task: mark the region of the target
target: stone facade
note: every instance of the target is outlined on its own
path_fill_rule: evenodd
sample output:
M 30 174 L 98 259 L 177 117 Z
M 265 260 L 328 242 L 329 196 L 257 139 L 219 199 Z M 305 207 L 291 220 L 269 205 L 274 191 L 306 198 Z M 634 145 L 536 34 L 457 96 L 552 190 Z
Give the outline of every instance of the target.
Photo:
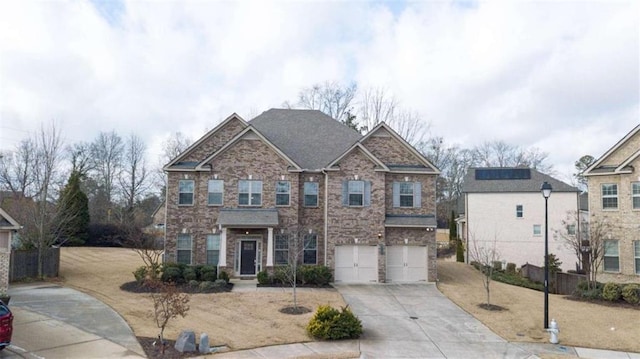
M 257 131 L 241 119 L 231 119 L 199 141 L 200 145 L 190 149 L 188 153 L 180 157 L 183 161 L 198 162 L 203 170 L 182 170 L 178 167 L 168 170 L 166 206 L 167 216 L 166 225 L 165 260 L 176 261 L 176 239 L 180 233 L 189 233 L 192 237 L 192 264 L 206 263 L 206 238 L 208 234 L 224 232 L 226 237 L 226 263 L 220 263 L 220 269 L 226 271 L 232 276 L 238 276 L 239 241 L 249 238 L 258 241 L 257 270 L 272 270 L 267 261 L 270 240 L 282 231 L 286 233 L 301 233 L 311 230 L 317 237 L 317 263 L 335 268 L 335 245 L 373 245 L 378 247 L 378 282 L 385 282 L 386 272 L 385 245 L 427 246 L 428 281 L 436 281 L 436 254 L 435 231 L 422 228 L 386 228 L 385 221 L 386 215 L 426 215 L 435 213 L 435 185 L 438 172 L 433 166 L 424 173 L 397 173 L 381 168 L 380 163 L 415 165 L 426 161 L 407 149 L 407 144 L 392 136 L 386 127 L 379 128 L 380 134 L 367 137 L 362 145 L 366 147 L 366 152 L 357 146 L 346 152 L 334 166 L 324 170 L 302 171 L 276 148 L 262 138 Z M 263 226 L 229 226 L 222 228 L 217 225 L 221 210 L 243 208 L 277 209 L 279 223 L 270 228 Z M 393 182 L 406 181 L 421 182 L 421 208 L 393 208 Z M 370 187 L 370 204 L 356 207 L 343 205 L 343 188 L 345 181 L 364 180 Z M 260 206 L 251 207 L 239 205 L 238 184 L 239 180 L 262 180 L 262 200 Z M 195 185 L 193 205 L 178 205 L 178 182 L 183 179 L 192 179 Z M 211 178 L 224 181 L 223 205 L 219 206 L 208 205 L 208 182 Z M 285 206 L 276 206 L 276 181 L 290 181 L 290 203 Z M 318 183 L 318 206 L 304 206 L 304 182 Z M 237 139 L 207 163 L 202 162 L 233 139 Z M 240 139 L 236 136 L 250 126 Z
M 633 159 L 633 155 L 640 149 L 640 132 L 637 127 L 634 134 L 628 138 L 604 158 L 599 159 L 599 168 L 608 168 L 612 170 L 597 175 L 597 171 L 587 171 L 589 199 L 589 208 L 591 221 L 595 222 L 597 218 L 606 217 L 609 222 L 614 224 L 610 236 L 612 240 L 618 240 L 619 260 L 619 271 L 608 272 L 614 279 L 616 274 L 636 276 L 640 275 L 640 269 L 638 264 L 640 257 L 636 257 L 635 248 L 635 241 L 640 241 L 640 230 L 638 226 L 640 222 L 640 208 L 633 208 L 633 202 L 632 183 L 640 183 L 640 175 L 638 171 L 640 167 L 640 156 Z M 618 205 L 616 209 L 603 209 L 602 184 L 617 184 L 617 199 Z M 613 169 L 628 161 L 631 160 L 622 172 L 614 173 Z M 619 281 L 628 281 L 626 278 Z M 624 173 L 628 171 L 632 173 Z

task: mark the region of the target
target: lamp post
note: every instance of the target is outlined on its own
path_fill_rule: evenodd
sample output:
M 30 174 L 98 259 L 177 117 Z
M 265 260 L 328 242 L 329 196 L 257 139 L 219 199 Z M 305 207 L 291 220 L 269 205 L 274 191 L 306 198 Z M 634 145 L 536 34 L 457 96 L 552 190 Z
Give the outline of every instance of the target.
M 548 199 L 550 196 L 552 191 L 552 187 L 549 183 L 545 181 L 541 187 L 541 191 L 543 196 L 545 200 L 545 244 L 544 267 L 544 328 L 548 329 L 549 326 L 548 321 L 548 298 L 549 276 L 549 267 L 548 244 Z

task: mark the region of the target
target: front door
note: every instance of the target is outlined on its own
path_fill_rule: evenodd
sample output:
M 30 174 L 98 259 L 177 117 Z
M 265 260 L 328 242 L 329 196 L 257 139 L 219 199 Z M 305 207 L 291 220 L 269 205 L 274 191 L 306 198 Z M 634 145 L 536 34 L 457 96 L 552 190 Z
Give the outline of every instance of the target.
M 244 240 L 241 242 L 240 265 L 240 275 L 256 275 L 256 256 L 257 252 L 256 243 L 258 243 L 254 240 Z

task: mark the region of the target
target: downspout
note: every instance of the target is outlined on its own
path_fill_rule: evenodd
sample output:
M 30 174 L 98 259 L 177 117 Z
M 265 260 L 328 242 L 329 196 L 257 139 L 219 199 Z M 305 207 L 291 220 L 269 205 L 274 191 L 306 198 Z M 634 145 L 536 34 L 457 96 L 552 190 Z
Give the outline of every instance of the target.
M 326 267 L 328 262 L 327 259 L 328 253 L 327 255 L 328 245 L 328 173 L 323 168 L 321 171 L 324 175 L 325 182 L 324 189 L 324 246 L 324 266 Z
M 169 172 L 165 171 L 166 178 L 165 195 L 165 208 L 163 232 L 164 232 L 163 245 L 163 254 L 162 258 L 163 262 L 166 262 L 166 258 L 167 254 L 166 250 L 167 236 L 167 226 L 168 202 L 169 182 L 169 178 L 168 173 Z

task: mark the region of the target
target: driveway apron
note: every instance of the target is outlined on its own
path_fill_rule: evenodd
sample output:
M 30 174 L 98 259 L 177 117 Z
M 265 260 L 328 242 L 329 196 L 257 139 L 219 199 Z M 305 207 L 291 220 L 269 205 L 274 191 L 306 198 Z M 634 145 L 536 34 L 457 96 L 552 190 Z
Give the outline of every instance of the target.
M 531 353 L 509 343 L 494 333 L 484 325 L 440 293 L 434 284 L 418 283 L 416 284 L 373 284 L 369 285 L 343 284 L 335 285 L 355 314 L 362 320 L 364 332 L 360 339 L 360 350 L 364 357 L 371 358 L 529 358 Z

